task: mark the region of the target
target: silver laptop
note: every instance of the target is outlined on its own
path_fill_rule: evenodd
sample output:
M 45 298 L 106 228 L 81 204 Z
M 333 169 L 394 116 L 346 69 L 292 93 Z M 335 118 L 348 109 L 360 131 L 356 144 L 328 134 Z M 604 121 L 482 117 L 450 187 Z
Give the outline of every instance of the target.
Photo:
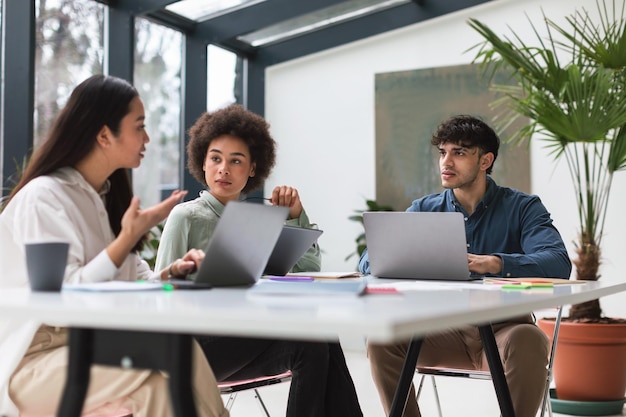
M 396 278 L 444 280 L 467 280 L 479 278 L 470 276 L 467 257 L 467 247 L 463 214 L 456 212 L 364 212 L 363 217 L 367 247 L 372 275 L 384 278 Z
M 288 207 L 274 206 L 236 201 L 228 202 L 205 250 L 205 257 L 196 275 L 195 281 L 179 280 L 169 281 L 175 288 L 190 289 L 231 286 L 252 286 L 261 276 L 265 266 L 282 230 L 289 211 Z
M 264 271 L 265 275 L 286 275 L 311 246 L 316 243 L 318 238 L 323 232 L 322 230 L 309 228 L 305 228 L 285 225 L 283 228 L 270 256 Z

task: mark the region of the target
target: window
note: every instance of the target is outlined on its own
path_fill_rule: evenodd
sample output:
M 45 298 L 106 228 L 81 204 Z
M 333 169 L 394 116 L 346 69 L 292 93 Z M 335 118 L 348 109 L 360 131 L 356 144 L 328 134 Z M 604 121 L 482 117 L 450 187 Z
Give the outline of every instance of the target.
M 237 56 L 233 53 L 221 48 L 209 44 L 207 51 L 208 92 L 207 96 L 208 98 L 207 107 L 208 111 L 213 111 L 235 102 L 235 89 L 236 67 Z
M 103 36 L 104 6 L 91 0 L 49 0 L 45 1 L 35 0 L 36 33 L 35 72 L 34 146 L 44 140 L 54 119 L 67 100 L 73 88 L 90 75 L 103 72 Z
M 134 192 L 141 200 L 144 207 L 155 204 L 180 186 L 179 175 L 183 158 L 179 150 L 181 106 L 181 67 L 183 38 L 181 33 L 138 17 L 135 23 L 136 35 L 134 84 L 143 100 L 146 113 L 146 129 L 151 139 L 140 168 L 133 170 L 133 184 Z

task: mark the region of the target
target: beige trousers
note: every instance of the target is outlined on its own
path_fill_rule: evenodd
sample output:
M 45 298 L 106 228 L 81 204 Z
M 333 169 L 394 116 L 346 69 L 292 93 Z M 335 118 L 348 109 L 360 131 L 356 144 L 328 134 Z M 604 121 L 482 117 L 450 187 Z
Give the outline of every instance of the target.
M 496 341 L 511 394 L 514 410 L 517 417 L 535 417 L 541 403 L 546 383 L 549 348 L 549 341 L 543 332 L 533 324 L 529 317 L 527 324 L 513 323 L 502 323 L 493 325 Z M 467 326 L 462 328 L 447 331 L 427 336 L 423 341 L 418 360 L 418 366 L 433 366 L 466 369 L 489 370 L 488 365 L 477 326 Z M 390 409 L 409 344 L 409 342 L 393 345 L 383 345 L 368 343 L 367 348 L 371 372 L 386 414 L 389 414 Z M 412 384 L 403 417 L 417 417 L 421 416 L 416 399 L 415 389 Z
M 67 330 L 63 328 L 55 328 L 42 326 L 37 332 L 25 356 L 10 380 L 9 395 L 20 411 L 31 416 L 42 416 L 55 414 L 59 405 L 65 381 L 68 363 Z M 126 370 L 114 367 L 100 366 L 92 366 L 89 387 L 85 398 L 84 413 L 110 403 L 115 403 L 131 411 L 134 417 L 168 417 L 173 415 L 170 404 L 167 375 L 158 371 L 146 370 Z M 192 382 L 194 399 L 199 417 L 226 417 L 230 414 L 224 407 L 214 375 L 199 346 L 194 341 Z

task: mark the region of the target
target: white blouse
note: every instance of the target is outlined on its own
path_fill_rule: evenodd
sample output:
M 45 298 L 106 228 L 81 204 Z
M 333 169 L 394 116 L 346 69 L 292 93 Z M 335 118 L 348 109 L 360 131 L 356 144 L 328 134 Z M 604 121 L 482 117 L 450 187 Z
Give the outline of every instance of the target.
M 107 189 L 99 195 L 85 180 L 79 172 L 67 166 L 51 174 L 33 179 L 20 190 L 0 214 L 0 288 L 28 287 L 24 248 L 24 243 L 49 240 L 66 241 L 70 243 L 64 283 L 73 283 L 106 281 L 115 279 L 120 280 L 150 279 L 156 277 L 147 264 L 136 254 L 130 254 L 120 268 L 116 267 L 104 249 L 116 238 L 109 224 L 104 201 Z M 27 322 L 17 318 L 7 319 L 3 317 L 0 321 L 0 415 L 14 415 L 15 410 L 7 395 L 8 380 L 24 355 L 37 329 L 42 323 Z

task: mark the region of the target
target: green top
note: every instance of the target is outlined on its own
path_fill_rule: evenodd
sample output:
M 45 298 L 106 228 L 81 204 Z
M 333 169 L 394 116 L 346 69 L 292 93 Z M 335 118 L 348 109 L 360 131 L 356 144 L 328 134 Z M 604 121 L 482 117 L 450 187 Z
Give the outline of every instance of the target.
M 156 260 L 155 270 L 159 271 L 168 267 L 175 260 L 181 258 L 192 248 L 202 249 L 206 248 L 212 234 L 224 210 L 225 206 L 207 191 L 203 190 L 195 200 L 184 202 L 174 207 L 167 219 L 159 243 Z M 321 255 L 319 247 L 316 243 L 303 255 L 292 269 L 292 272 L 315 271 L 320 271 L 321 265 Z M 303 209 L 298 219 L 291 219 L 286 221 L 286 225 L 310 228 L 314 226 L 310 222 L 306 213 Z M 195 273 L 188 278 L 195 279 Z

